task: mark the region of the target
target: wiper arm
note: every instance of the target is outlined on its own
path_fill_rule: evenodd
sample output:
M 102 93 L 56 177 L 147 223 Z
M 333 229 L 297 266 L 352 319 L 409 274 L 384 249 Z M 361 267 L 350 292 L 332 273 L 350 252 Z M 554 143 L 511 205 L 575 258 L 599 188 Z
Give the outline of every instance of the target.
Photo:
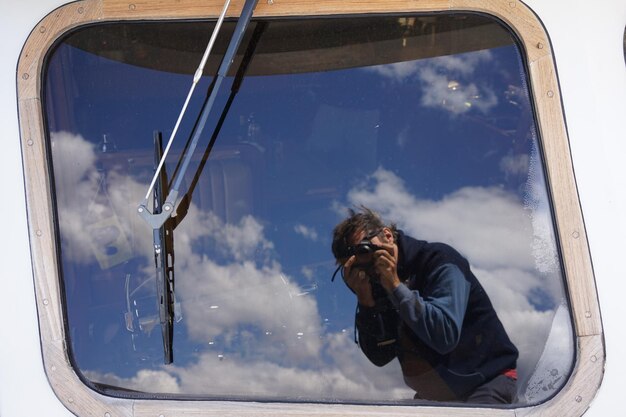
M 230 1 L 227 0 L 200 65 L 194 76 L 194 81 L 172 134 L 163 153 L 161 135 L 155 133 L 155 175 L 144 199 L 138 208 L 138 213 L 153 229 L 154 256 L 156 269 L 157 293 L 163 342 L 165 364 L 173 363 L 173 330 L 175 315 L 173 230 L 175 225 L 172 216 L 181 184 L 218 93 L 222 82 L 226 76 L 249 23 L 258 0 L 246 0 L 228 47 L 213 82 L 213 87 L 207 100 L 204 104 L 189 147 L 182 160 L 180 171 L 176 171 L 172 187 L 169 187 L 164 162 L 197 81 L 201 77 L 203 68 Z M 147 206 L 151 193 L 153 197 L 153 212 L 149 211 Z
M 251 18 L 258 0 L 246 0 L 241 14 L 239 18 L 232 37 L 214 81 L 214 86 L 209 97 L 202 110 L 197 128 L 192 138 L 189 148 L 185 154 L 180 169 L 177 173 L 173 181 L 173 185 L 169 191 L 163 205 L 160 213 L 150 212 L 147 206 L 150 190 L 138 208 L 138 213 L 154 230 L 159 229 L 174 212 L 174 208 L 177 201 L 179 190 L 185 174 L 214 103 L 221 86 L 223 80 L 226 76 Z M 163 161 L 161 161 L 159 165 L 162 169 Z M 172 137 L 168 146 L 168 148 L 171 143 Z
M 170 216 L 159 229 L 153 229 L 153 238 L 154 256 L 156 271 L 156 277 L 157 299 L 159 307 L 159 316 L 162 333 L 165 365 L 173 362 L 173 336 L 175 296 L 174 287 L 174 243 L 173 236 L 174 222 Z M 160 171 L 153 192 L 153 213 L 161 213 L 163 208 L 164 200 L 168 190 L 168 183 L 166 170 L 164 166 Z M 160 132 L 155 132 L 154 136 L 155 154 L 155 164 L 157 168 L 162 156 L 162 140 Z
M 176 216 L 171 218 L 174 220 L 174 229 L 184 219 L 188 212 L 192 199 L 195 188 L 207 162 L 213 147 L 216 141 L 236 95 L 238 93 L 261 36 L 268 24 L 267 22 L 258 22 L 255 27 L 254 31 L 244 54 L 240 65 L 234 78 L 231 88 L 231 92 L 214 130 L 210 140 L 206 147 L 200 163 L 186 193 L 181 199 L 176 211 Z

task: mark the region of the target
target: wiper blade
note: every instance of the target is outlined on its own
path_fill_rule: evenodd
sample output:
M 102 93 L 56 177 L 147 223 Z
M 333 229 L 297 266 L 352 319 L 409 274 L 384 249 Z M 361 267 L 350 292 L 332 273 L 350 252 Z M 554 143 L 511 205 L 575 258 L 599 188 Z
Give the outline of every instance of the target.
M 153 244 L 156 275 L 157 300 L 159 308 L 159 316 L 162 332 L 164 355 L 164 363 L 169 364 L 173 362 L 173 330 L 175 317 L 174 266 L 174 243 L 173 236 L 174 222 L 170 216 L 159 229 L 153 229 Z M 164 166 L 160 171 L 153 190 L 153 213 L 162 213 L 166 193 L 168 192 L 168 183 L 166 170 Z M 155 170 L 162 156 L 162 138 L 160 132 L 155 132 L 154 136 L 155 154 Z
M 139 215 L 154 229 L 159 229 L 174 212 L 174 208 L 177 201 L 180 187 L 196 147 L 207 121 L 223 80 L 226 76 L 249 23 L 258 0 L 246 0 L 241 14 L 238 20 L 232 37 L 214 80 L 214 86 L 202 110 L 196 131 L 195 131 L 188 149 L 184 156 L 180 169 L 173 180 L 173 184 L 167 195 L 160 213 L 150 212 L 147 206 L 147 200 L 149 193 L 138 208 Z M 162 160 L 158 166 L 163 167 Z M 172 139 L 171 137 L 168 148 Z

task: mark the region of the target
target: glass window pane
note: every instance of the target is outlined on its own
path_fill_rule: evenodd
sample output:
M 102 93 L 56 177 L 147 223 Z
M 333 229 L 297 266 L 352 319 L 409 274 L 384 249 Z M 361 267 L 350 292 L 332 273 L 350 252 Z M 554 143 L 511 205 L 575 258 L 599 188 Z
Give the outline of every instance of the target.
M 367 205 L 414 238 L 450 244 L 467 258 L 518 351 L 518 403 L 538 403 L 551 395 L 566 381 L 573 359 L 573 339 L 543 165 L 522 53 L 513 36 L 495 20 L 474 14 L 424 15 L 258 20 L 251 23 L 182 181 L 173 242 L 176 298 L 172 364 L 165 365 L 158 303 L 152 229 L 136 212 L 146 193 L 155 168 L 155 131 L 168 142 L 214 22 L 153 22 L 107 23 L 82 28 L 65 37 L 49 57 L 45 78 L 45 106 L 53 171 L 69 345 L 78 371 L 99 388 L 202 397 L 312 401 L 381 402 L 411 400 L 415 392 L 405 385 L 398 360 L 379 368 L 368 361 L 354 341 L 355 297 L 340 280 L 329 280 L 336 267 L 330 248 L 333 227 L 346 216 L 346 208 Z M 179 163 L 235 24 L 226 22 L 164 165 L 170 181 L 181 169 Z M 235 75 L 246 63 L 246 50 L 251 56 L 243 78 Z

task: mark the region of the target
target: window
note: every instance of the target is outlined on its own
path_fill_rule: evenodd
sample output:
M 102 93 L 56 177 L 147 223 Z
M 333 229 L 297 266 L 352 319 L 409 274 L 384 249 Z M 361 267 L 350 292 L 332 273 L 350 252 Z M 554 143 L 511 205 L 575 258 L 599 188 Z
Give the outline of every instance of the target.
M 341 17 L 255 18 L 247 31 L 181 184 L 181 196 L 188 192 L 188 211 L 180 209 L 173 233 L 175 288 L 172 365 L 164 365 L 164 346 L 159 315 L 152 229 L 136 212 L 155 170 L 155 136 L 168 139 L 215 21 L 167 21 L 109 22 L 81 27 L 62 36 L 48 54 L 43 76 L 43 106 L 57 229 L 56 240 L 67 342 L 74 370 L 86 384 L 107 395 L 141 398 L 164 397 L 202 399 L 410 405 L 413 393 L 404 383 L 397 361 L 380 369 L 369 363 L 354 342 L 354 295 L 340 282 L 329 282 L 335 266 L 330 249 L 331 230 L 350 206 L 366 204 L 416 238 L 449 243 L 466 255 L 520 353 L 518 368 L 520 392 L 515 406 L 537 406 L 558 393 L 571 374 L 575 355 L 574 331 L 562 260 L 546 166 L 544 145 L 536 118 L 526 53 L 514 34 L 497 19 L 476 13 L 402 13 Z M 179 161 L 235 24 L 226 22 L 164 166 L 170 181 L 181 168 Z M 248 65 L 242 77 L 235 73 Z

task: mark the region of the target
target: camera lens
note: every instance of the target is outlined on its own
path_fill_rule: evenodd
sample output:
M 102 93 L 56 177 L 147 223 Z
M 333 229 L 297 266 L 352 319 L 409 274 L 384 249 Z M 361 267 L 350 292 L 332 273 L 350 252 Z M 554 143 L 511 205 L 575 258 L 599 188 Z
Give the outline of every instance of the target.
M 355 254 L 367 254 L 373 252 L 373 251 L 370 245 L 368 244 L 359 244 L 355 249 Z

